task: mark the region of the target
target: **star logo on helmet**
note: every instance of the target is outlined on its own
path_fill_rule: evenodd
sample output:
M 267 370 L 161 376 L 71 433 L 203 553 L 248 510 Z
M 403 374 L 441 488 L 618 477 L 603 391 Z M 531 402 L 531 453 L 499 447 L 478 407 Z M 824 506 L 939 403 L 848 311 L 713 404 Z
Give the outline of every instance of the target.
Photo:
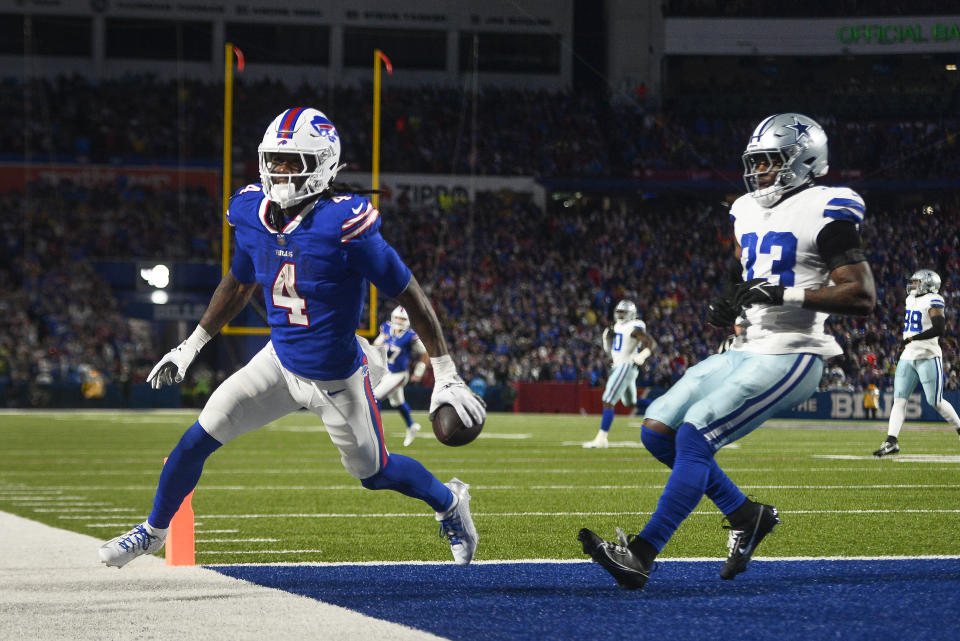
M 802 123 L 798 121 L 798 119 L 794 116 L 794 124 L 785 125 L 785 128 L 789 128 L 795 130 L 796 134 L 796 139 L 798 143 L 803 136 L 810 136 L 806 131 L 812 127 Z

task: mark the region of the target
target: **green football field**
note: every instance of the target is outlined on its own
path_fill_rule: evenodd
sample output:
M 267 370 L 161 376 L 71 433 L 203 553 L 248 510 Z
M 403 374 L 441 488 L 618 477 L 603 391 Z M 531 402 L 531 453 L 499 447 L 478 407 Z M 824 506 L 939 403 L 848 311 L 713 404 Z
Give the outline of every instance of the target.
M 947 425 L 911 423 L 901 434 L 902 453 L 879 461 L 870 455 L 885 437 L 885 422 L 824 424 L 774 422 L 718 453 L 718 462 L 745 492 L 780 508 L 782 523 L 760 548 L 760 557 L 914 556 L 959 554 L 960 441 Z M 448 561 L 451 557 L 431 512 L 423 503 L 389 491 L 369 492 L 343 470 L 336 450 L 314 415 L 299 412 L 229 444 L 210 457 L 194 497 L 197 563 L 397 561 Z M 599 416 L 493 414 L 478 441 L 460 448 L 444 447 L 433 438 L 425 414 L 414 415 L 426 427 L 412 447 L 402 448 L 403 427 L 396 411 L 384 415 L 388 448 L 416 458 L 445 482 L 455 475 L 471 485 L 473 515 L 481 538 L 476 560 L 539 559 L 584 559 L 575 535 L 585 525 L 612 539 L 615 526 L 637 533 L 654 507 L 669 472 L 639 445 L 640 419 L 617 416 L 608 450 L 584 450 L 579 445 L 597 432 Z M 196 413 L 74 412 L 14 413 L 0 413 L 0 510 L 106 540 L 142 521 L 149 512 L 161 463 Z M 723 558 L 726 552 L 720 512 L 706 499 L 681 527 L 661 556 Z

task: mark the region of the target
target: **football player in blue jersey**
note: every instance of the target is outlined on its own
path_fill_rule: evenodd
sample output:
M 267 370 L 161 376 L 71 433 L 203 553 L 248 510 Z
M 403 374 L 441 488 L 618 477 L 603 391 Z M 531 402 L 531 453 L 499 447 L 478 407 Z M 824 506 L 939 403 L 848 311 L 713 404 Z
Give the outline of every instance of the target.
M 408 314 L 401 305 L 392 310 L 390 321 L 382 324 L 379 334 L 373 344 L 385 346 L 388 371 L 374 389 L 374 395 L 378 403 L 385 398 L 389 399 L 391 406 L 397 408 L 404 420 L 407 427 L 403 447 L 411 445 L 421 428 L 419 424 L 413 421 L 404 393 L 404 387 L 409 382 L 420 382 L 426 369 L 428 359 L 426 349 L 416 332 L 411 329 Z M 409 370 L 409 363 L 412 357 L 418 358 L 411 377 Z
M 931 269 L 921 269 L 912 275 L 909 282 L 905 306 L 906 311 L 902 333 L 903 349 L 897 364 L 894 380 L 894 398 L 889 419 L 887 438 L 873 454 L 878 457 L 900 453 L 898 437 L 905 420 L 907 400 L 920 382 L 927 402 L 960 434 L 960 418 L 951 403 L 943 398 L 944 372 L 939 337 L 944 334 L 946 325 L 945 300 L 940 293 L 941 277 Z
M 455 478 L 444 484 L 415 459 L 388 452 L 373 389 L 386 370 L 381 352 L 356 335 L 367 280 L 404 306 L 430 357 L 436 380 L 430 403 L 431 416 L 441 405 L 451 404 L 468 427 L 485 419 L 485 405 L 459 378 L 435 311 L 412 273 L 380 233 L 381 215 L 367 198 L 343 190 L 333 183 L 340 166 L 340 141 L 337 129 L 323 113 L 313 108 L 289 108 L 268 126 L 258 151 L 261 182 L 241 188 L 230 201 L 227 218 L 236 235 L 234 257 L 194 332 L 159 361 L 146 379 L 156 388 L 179 382 L 205 343 L 245 306 L 256 288 L 263 288 L 272 337 L 258 354 L 217 388 L 194 423 L 171 452 L 160 476 L 151 514 L 143 523 L 104 544 L 98 552 L 102 563 L 119 568 L 141 555 L 158 551 L 164 543 L 171 518 L 199 480 L 205 460 L 224 443 L 304 407 L 321 418 L 346 470 L 368 490 L 390 489 L 424 501 L 434 511 L 458 564 L 470 564 L 479 539 L 469 511 L 468 485 Z
M 818 123 L 803 114 L 787 113 L 767 117 L 755 129 L 742 156 L 747 193 L 736 200 L 730 210 L 736 244 L 726 286 L 720 298 L 711 305 L 707 321 L 725 330 L 736 324 L 742 328 L 729 347 L 691 367 L 676 384 L 647 408 L 640 438 L 649 452 L 672 470 L 653 514 L 641 531 L 630 539 L 620 531 L 619 542 L 607 542 L 586 527 L 577 534 L 584 550 L 625 588 L 638 589 L 645 586 L 655 558 L 706 494 L 729 521 L 728 557 L 720 572 L 721 579 L 731 579 L 744 570 L 760 542 L 781 521 L 776 507 L 749 500 L 719 467 L 714 457 L 718 449 L 749 434 L 775 413 L 809 399 L 821 379 L 824 358 L 842 353 L 834 338 L 825 333 L 824 323 L 829 314 L 866 315 L 876 303 L 875 282 L 861 246 L 859 227 L 865 212 L 864 200 L 849 188 L 815 186 L 814 179 L 827 173 L 827 136 Z

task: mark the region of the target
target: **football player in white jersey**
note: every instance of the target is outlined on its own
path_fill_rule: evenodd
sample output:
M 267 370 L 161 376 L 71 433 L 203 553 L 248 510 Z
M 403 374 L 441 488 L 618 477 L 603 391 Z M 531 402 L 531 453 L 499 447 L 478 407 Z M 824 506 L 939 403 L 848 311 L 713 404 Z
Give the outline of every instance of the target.
M 604 351 L 612 357 L 613 363 L 602 398 L 603 409 L 600 429 L 594 439 L 583 444 L 584 448 L 608 448 L 608 434 L 611 427 L 617 402 L 622 402 L 628 409 L 636 406 L 636 382 L 640 365 L 651 355 L 655 342 L 646 332 L 646 324 L 637 315 L 636 305 L 630 300 L 621 300 L 617 305 L 614 312 L 615 322 L 613 328 L 605 328 L 602 339 Z
M 920 381 L 927 401 L 960 435 L 960 418 L 952 405 L 943 398 L 944 374 L 939 338 L 945 331 L 944 299 L 939 293 L 941 282 L 939 275 L 930 269 L 922 269 L 911 275 L 906 302 L 906 309 L 902 336 L 904 347 L 897 365 L 894 381 L 894 398 L 888 425 L 888 436 L 879 449 L 874 452 L 874 456 L 881 457 L 900 452 L 898 436 L 904 422 L 906 401 Z
M 814 179 L 828 173 L 826 132 L 811 117 L 788 112 L 767 117 L 754 129 L 743 156 L 747 192 L 730 207 L 736 243 L 730 281 L 710 308 L 707 321 L 726 330 L 736 323 L 744 328 L 727 351 L 713 355 L 690 368 L 668 392 L 654 401 L 646 411 L 641 437 L 650 454 L 673 469 L 653 514 L 640 533 L 628 539 L 621 531 L 620 542 L 608 542 L 584 527 L 578 534 L 584 550 L 625 588 L 638 589 L 645 586 L 655 558 L 706 493 L 729 521 L 728 557 L 720 572 L 721 579 L 731 579 L 744 570 L 758 545 L 780 520 L 776 507 L 749 500 L 718 466 L 714 456 L 720 448 L 749 434 L 776 412 L 807 400 L 818 387 L 825 358 L 842 353 L 836 341 L 823 330 L 828 314 L 866 315 L 876 303 L 874 280 L 860 243 L 859 228 L 865 213 L 864 201 L 852 189 L 815 186 Z

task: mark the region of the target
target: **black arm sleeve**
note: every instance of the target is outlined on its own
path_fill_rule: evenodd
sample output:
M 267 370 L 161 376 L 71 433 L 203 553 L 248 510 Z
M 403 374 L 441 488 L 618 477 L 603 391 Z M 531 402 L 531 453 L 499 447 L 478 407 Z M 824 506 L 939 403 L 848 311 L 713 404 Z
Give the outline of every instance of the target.
M 865 261 L 866 257 L 862 249 L 859 233 L 855 224 L 849 221 L 837 220 L 828 224 L 822 229 L 817 238 L 817 246 L 821 256 L 827 264 L 828 270 L 832 271 L 838 267 Z
M 941 315 L 930 317 L 932 327 L 918 334 L 911 338 L 911 341 L 927 339 L 942 336 L 945 331 L 945 317 Z

